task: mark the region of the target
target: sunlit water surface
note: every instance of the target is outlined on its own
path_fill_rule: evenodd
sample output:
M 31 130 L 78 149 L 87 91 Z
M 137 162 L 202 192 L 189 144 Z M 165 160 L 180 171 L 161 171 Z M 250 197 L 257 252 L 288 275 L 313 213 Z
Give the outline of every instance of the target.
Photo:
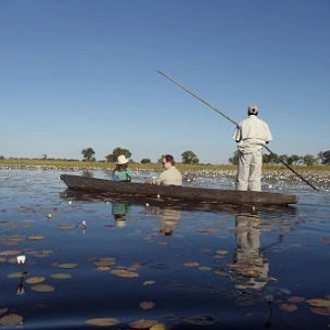
M 288 185 L 281 183 L 263 186 L 264 190 L 296 193 L 301 197 L 294 209 L 264 210 L 255 214 L 232 212 L 208 212 L 165 208 L 149 205 L 147 200 L 139 205 L 118 204 L 110 200 L 79 200 L 62 195 L 66 188 L 58 176 L 65 171 L 23 170 L 1 169 L 0 174 L 0 323 L 0 329 L 97 329 L 102 321 L 118 324 L 101 326 L 110 329 L 132 329 L 141 328 L 164 329 L 327 329 L 330 324 L 330 270 L 329 191 L 315 192 L 304 184 Z M 185 185 L 233 189 L 233 177 L 213 174 L 196 176 L 188 180 Z M 156 173 L 138 172 L 135 177 L 141 182 Z M 94 177 L 109 178 L 109 174 L 96 171 L 91 173 Z M 26 256 L 26 263 L 18 265 L 17 256 Z M 21 317 L 22 321 L 14 326 L 15 318 Z M 73 174 L 84 174 L 78 171 Z

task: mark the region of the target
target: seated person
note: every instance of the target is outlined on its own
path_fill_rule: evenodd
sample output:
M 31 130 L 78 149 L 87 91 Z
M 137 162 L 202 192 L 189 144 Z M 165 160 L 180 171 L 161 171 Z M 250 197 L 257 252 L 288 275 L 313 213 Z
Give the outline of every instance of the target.
M 128 164 L 129 160 L 124 156 L 126 155 L 121 155 L 117 157 L 116 165 L 113 171 L 113 180 L 117 181 L 121 181 L 130 182 L 132 178 L 132 173 L 130 169 L 128 168 Z
M 169 185 L 182 186 L 182 176 L 180 172 L 176 169 L 174 165 L 175 165 L 174 157 L 171 155 L 167 154 L 167 155 L 162 156 L 161 161 L 162 167 L 163 165 L 164 170 L 159 176 L 159 177 L 154 180 L 151 180 L 146 183 L 152 184 Z

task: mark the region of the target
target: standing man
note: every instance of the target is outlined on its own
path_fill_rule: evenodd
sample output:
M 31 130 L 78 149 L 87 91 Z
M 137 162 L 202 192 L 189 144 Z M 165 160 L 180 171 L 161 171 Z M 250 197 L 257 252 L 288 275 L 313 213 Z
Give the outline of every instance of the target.
M 272 140 L 272 136 L 267 123 L 257 117 L 258 115 L 258 106 L 254 105 L 250 105 L 248 108 L 248 117 L 241 122 L 237 128 L 233 137 L 237 143 L 239 158 L 236 182 L 236 189 L 240 190 L 261 191 L 261 180 L 262 158 L 262 148 Z

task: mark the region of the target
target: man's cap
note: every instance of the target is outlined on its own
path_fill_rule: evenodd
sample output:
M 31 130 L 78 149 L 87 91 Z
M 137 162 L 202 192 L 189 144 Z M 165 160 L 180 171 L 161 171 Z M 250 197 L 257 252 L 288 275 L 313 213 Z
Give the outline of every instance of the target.
M 258 106 L 256 105 L 249 105 L 248 108 L 248 114 L 250 115 L 254 115 L 258 114 Z

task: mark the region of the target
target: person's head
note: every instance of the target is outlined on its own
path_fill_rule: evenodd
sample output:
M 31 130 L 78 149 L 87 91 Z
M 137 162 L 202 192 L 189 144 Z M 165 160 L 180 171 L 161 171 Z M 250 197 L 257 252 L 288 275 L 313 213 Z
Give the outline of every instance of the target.
M 116 162 L 116 167 L 120 169 L 121 168 L 126 168 L 129 161 L 125 156 L 126 155 L 119 155 Z
M 258 113 L 258 106 L 256 105 L 249 105 L 248 108 L 248 115 L 256 115 L 257 117 Z
M 162 235 L 167 236 L 171 236 L 173 232 L 173 229 L 168 227 L 164 227 L 159 230 L 159 231 Z
M 121 228 L 126 226 L 127 225 L 126 221 L 126 217 L 125 217 L 121 215 L 114 215 L 115 223 L 117 227 L 121 227 Z
M 165 169 L 175 165 L 174 157 L 172 155 L 168 154 L 164 155 L 163 155 L 161 159 L 161 163 Z

